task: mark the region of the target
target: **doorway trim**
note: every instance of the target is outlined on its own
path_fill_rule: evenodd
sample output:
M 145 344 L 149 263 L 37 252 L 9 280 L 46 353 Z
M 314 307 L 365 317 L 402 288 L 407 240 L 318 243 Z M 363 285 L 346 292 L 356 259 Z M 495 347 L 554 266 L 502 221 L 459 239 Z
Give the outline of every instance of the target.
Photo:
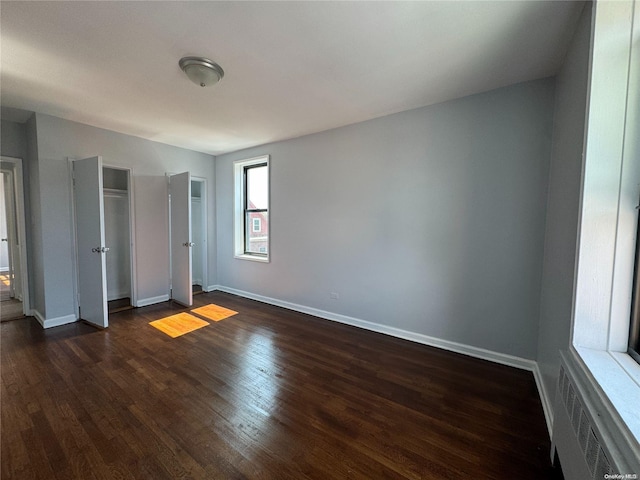
M 76 213 L 75 202 L 74 183 L 73 162 L 79 158 L 74 157 L 67 157 L 68 181 L 70 208 L 71 232 L 72 232 L 70 245 L 71 251 L 73 282 L 72 280 L 73 290 L 74 314 L 76 318 L 76 321 L 80 319 L 78 296 L 78 257 L 76 233 Z
M 202 244 L 202 256 L 199 260 L 202 264 L 202 290 L 205 292 L 211 291 L 208 286 L 209 281 L 208 268 L 208 223 L 207 206 L 208 202 L 207 191 L 207 179 L 203 177 L 191 176 L 191 181 L 201 183 L 201 205 L 202 209 L 201 218 L 203 234 L 202 232 L 203 239 Z
M 202 288 L 203 292 L 209 292 L 214 291 L 217 287 L 208 285 L 209 281 L 208 269 L 209 261 L 209 246 L 208 201 L 207 178 L 198 176 L 191 175 L 191 182 L 195 181 L 202 184 L 201 192 L 203 236 L 204 238 L 203 244 L 202 267 L 203 276 L 202 283 Z M 171 245 L 171 206 L 169 186 L 169 178 L 178 173 L 174 172 L 166 171 L 165 176 L 167 183 L 167 204 L 169 232 L 169 245 Z M 171 292 L 173 280 L 173 264 L 170 252 L 169 255 L 169 264 L 170 292 Z M 171 298 L 171 294 L 168 296 Z M 193 263 L 193 255 L 192 260 Z
M 127 172 L 128 203 L 129 207 L 129 226 L 130 248 L 130 264 L 131 286 L 131 297 L 130 302 L 132 306 L 137 305 L 137 279 L 136 258 L 135 251 L 136 253 L 135 220 L 135 209 L 133 185 L 133 168 L 113 165 L 111 164 L 103 164 L 103 168 L 125 171 Z
M 102 163 L 102 167 L 120 170 L 124 170 L 128 172 L 129 203 L 130 240 L 131 248 L 130 256 L 131 270 L 131 306 L 137 306 L 137 275 L 135 255 L 136 250 L 135 233 L 135 210 L 133 186 L 133 168 Z M 76 157 L 67 157 L 68 176 L 70 193 L 71 231 L 74 232 L 71 239 L 72 257 L 73 287 L 74 309 L 76 320 L 80 319 L 78 295 L 78 265 L 76 231 L 76 213 L 74 197 L 74 193 L 73 162 L 80 159 Z
M 28 316 L 32 315 L 29 292 L 29 274 L 27 248 L 26 225 L 26 217 L 24 199 L 24 188 L 23 159 L 14 157 L 0 156 L 0 161 L 12 164 L 13 178 L 13 187 L 14 205 L 16 212 L 17 228 L 20 241 L 18 250 L 21 269 L 21 280 L 23 313 Z

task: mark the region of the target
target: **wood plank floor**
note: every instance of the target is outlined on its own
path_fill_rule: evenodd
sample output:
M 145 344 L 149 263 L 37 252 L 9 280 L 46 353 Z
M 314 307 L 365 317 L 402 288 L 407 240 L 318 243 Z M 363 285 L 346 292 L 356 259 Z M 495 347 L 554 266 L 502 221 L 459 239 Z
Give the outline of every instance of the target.
M 147 323 L 187 309 L 168 303 L 112 314 L 109 329 L 101 331 L 80 323 L 44 330 L 32 319 L 1 324 L 1 479 L 13 479 L 404 479 L 533 479 L 554 478 L 547 456 L 550 448 L 541 406 L 531 373 L 459 355 L 274 307 L 216 291 L 194 297 L 195 308 L 212 302 L 240 313 L 173 340 Z
M 9 321 L 24 317 L 23 312 L 23 305 L 20 300 L 11 297 L 10 278 L 7 271 L 0 273 L 0 322 Z
M 22 318 L 24 317 L 23 310 L 23 304 L 21 301 L 14 298 L 8 298 L 8 299 L 0 301 L 0 322 L 11 321 Z

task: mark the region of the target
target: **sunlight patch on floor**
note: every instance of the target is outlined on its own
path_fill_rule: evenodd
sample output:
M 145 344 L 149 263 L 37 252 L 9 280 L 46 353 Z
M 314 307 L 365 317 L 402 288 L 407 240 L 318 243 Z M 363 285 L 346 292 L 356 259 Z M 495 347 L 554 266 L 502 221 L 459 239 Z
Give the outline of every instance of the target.
M 197 314 L 208 319 L 216 322 L 237 314 L 238 312 L 228 309 L 214 304 L 210 304 L 192 310 L 192 312 Z
M 173 315 L 148 323 L 152 326 L 173 338 L 175 338 L 198 329 L 209 325 L 209 323 L 194 316 L 184 312 Z

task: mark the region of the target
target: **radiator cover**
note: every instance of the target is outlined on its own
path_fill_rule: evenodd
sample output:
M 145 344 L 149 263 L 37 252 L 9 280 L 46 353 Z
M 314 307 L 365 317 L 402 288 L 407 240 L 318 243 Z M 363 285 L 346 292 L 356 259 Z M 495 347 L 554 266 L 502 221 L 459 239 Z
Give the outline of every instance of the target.
M 622 436 L 617 432 L 615 422 L 609 421 L 610 409 L 593 391 L 593 387 L 568 353 L 562 353 L 554 411 L 554 421 L 552 437 L 552 458 L 558 453 L 565 480 L 608 479 L 640 480 L 640 471 L 626 452 L 619 444 Z

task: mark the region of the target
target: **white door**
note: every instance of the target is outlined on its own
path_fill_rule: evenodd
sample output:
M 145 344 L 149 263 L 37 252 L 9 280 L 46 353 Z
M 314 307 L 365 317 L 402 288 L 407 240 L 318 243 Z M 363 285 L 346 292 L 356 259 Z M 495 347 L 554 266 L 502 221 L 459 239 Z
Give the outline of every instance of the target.
M 173 300 L 185 306 L 192 306 L 192 257 L 191 252 L 193 245 L 191 235 L 191 181 L 189 172 L 170 176 L 170 203 L 171 243 L 172 295 Z
M 101 156 L 73 162 L 77 252 L 78 268 L 78 288 L 80 312 L 80 318 L 101 328 L 106 328 L 108 324 L 107 295 L 106 282 L 106 261 L 105 256 L 108 249 L 105 245 L 104 224 L 103 176 Z

